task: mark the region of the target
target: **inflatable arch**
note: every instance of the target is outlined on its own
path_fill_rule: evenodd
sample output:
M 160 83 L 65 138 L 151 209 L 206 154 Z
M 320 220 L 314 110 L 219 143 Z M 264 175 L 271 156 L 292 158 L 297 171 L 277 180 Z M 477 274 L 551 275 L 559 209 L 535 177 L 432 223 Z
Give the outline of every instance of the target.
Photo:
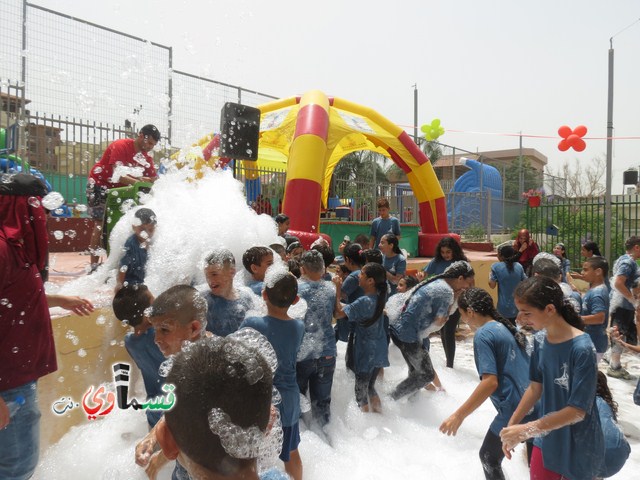
M 335 97 L 327 97 L 322 91 L 313 90 L 300 97 L 291 97 L 261 105 L 260 156 L 266 150 L 273 150 L 288 157 L 286 184 L 282 211 L 290 217 L 292 231 L 317 233 L 322 205 L 326 206 L 332 172 L 342 157 L 351 152 L 361 150 L 371 150 L 387 156 L 406 173 L 411 187 L 419 203 L 419 217 L 421 226 L 420 254 L 431 255 L 436 244 L 448 231 L 445 196 L 429 160 L 405 131 L 372 109 Z

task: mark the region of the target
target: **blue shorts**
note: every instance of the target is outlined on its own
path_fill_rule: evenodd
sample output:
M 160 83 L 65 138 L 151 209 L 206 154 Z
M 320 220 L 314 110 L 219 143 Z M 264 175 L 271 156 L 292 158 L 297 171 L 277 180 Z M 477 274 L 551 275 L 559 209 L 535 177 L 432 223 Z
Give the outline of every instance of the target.
M 300 441 L 299 426 L 299 422 L 296 422 L 293 426 L 287 427 L 282 427 L 283 431 L 283 445 L 281 453 L 279 457 L 283 462 L 288 462 L 290 459 L 290 452 L 297 450 Z

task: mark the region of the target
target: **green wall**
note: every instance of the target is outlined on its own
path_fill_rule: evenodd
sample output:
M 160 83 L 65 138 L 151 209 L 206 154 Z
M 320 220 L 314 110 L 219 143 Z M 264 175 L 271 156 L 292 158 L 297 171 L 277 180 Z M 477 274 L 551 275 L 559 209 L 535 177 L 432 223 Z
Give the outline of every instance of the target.
M 343 222 L 323 219 L 320 223 L 320 232 L 331 237 L 332 241 L 332 246 L 336 255 L 338 252 L 338 247 L 346 234 L 353 241 L 358 234 L 364 234 L 369 237 L 371 222 Z M 401 236 L 400 247 L 404 249 L 413 257 L 418 256 L 418 233 L 420 230 L 420 226 L 416 224 L 401 224 Z

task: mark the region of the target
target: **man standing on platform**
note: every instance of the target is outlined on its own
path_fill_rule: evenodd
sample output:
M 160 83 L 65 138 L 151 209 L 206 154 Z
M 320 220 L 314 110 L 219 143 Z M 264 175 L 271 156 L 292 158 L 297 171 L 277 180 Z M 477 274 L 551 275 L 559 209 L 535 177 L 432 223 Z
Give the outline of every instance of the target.
M 98 162 L 90 170 L 86 191 L 89 214 L 94 221 L 94 226 L 90 241 L 89 249 L 91 257 L 90 274 L 98 267 L 100 258 L 99 250 L 102 246 L 101 238 L 108 190 L 114 188 L 132 185 L 137 182 L 152 182 L 156 180 L 157 176 L 152 157 L 148 153 L 153 149 L 160 138 L 160 131 L 153 125 L 144 125 L 135 139 L 126 138 L 116 140 L 109 145 Z

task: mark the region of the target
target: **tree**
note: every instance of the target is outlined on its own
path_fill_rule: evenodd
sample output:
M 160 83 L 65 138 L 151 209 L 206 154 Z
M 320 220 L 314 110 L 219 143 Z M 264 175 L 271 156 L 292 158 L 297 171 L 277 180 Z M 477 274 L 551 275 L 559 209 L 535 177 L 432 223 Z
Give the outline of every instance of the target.
M 555 170 L 555 172 L 550 169 L 548 170 L 557 177 L 565 178 L 567 186 L 566 197 L 598 197 L 604 195 L 606 188 L 602 183 L 605 177 L 606 164 L 605 159 L 601 156 L 596 156 L 590 161 L 585 163 L 580 161 L 576 158 L 571 165 L 569 161 L 565 161 L 563 165 Z
M 522 184 L 524 193 L 531 189 L 543 189 L 543 173 L 531 166 L 531 162 L 529 158 L 525 156 L 522 159 L 522 164 L 516 159 L 511 165 L 505 166 L 503 163 L 487 161 L 486 163 L 495 167 L 501 174 L 503 178 L 504 197 L 508 200 L 521 200 L 520 179 L 521 171 L 523 178 Z

